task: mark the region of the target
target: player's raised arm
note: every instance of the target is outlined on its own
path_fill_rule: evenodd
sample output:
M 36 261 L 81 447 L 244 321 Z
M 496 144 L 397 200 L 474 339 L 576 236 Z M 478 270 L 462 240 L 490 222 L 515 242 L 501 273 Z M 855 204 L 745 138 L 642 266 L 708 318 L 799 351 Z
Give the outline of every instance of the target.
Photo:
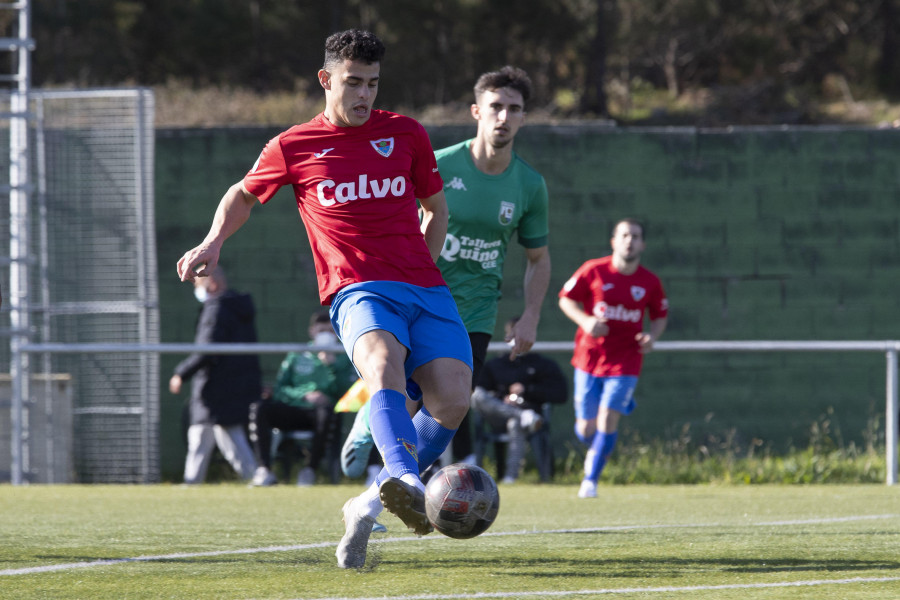
M 217 265 L 222 245 L 226 239 L 240 228 L 247 220 L 253 207 L 258 201 L 256 197 L 245 189 L 241 181 L 230 187 L 223 197 L 218 206 L 209 232 L 201 244 L 185 253 L 177 264 L 177 271 L 181 281 L 192 281 L 198 276 L 204 277 L 210 274 Z
M 444 244 L 449 220 L 449 211 L 443 189 L 430 197 L 419 200 L 422 212 L 421 227 L 432 258 L 436 263 Z

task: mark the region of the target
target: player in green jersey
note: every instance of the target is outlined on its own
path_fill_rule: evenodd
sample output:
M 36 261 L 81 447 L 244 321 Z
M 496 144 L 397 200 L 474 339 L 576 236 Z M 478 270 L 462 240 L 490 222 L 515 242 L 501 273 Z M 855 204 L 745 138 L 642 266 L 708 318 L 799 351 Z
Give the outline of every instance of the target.
M 475 85 L 475 102 L 470 108 L 477 125 L 476 137 L 435 152 L 450 213 L 447 236 L 437 264 L 453 295 L 470 338 L 473 354 L 473 385 L 477 381 L 496 322 L 504 262 L 508 245 L 514 234 L 525 250 L 527 261 L 523 285 L 525 302 L 520 318 L 506 340 L 511 346 L 511 359 L 530 350 L 535 340 L 541 307 L 549 284 L 551 266 L 548 248 L 548 194 L 544 178 L 513 151 L 513 141 L 525 120 L 525 105 L 531 94 L 531 82 L 524 70 L 508 66 L 481 75 Z M 349 460 L 361 466 L 366 464 L 371 443 L 351 433 L 344 446 L 341 463 L 346 466 Z M 466 417 L 453 438 L 453 455 L 460 460 L 472 461 L 471 430 Z M 353 431 L 366 432 L 366 427 L 354 427 Z M 364 418 L 367 411 L 361 411 L 357 418 Z M 365 456 L 355 457 L 356 452 L 366 452 Z
M 514 235 L 525 250 L 527 262 L 524 279 L 524 305 L 520 318 L 506 340 L 511 346 L 511 359 L 530 350 L 535 340 L 541 307 L 549 283 L 551 267 L 548 246 L 548 195 L 544 178 L 513 151 L 514 140 L 525 119 L 525 106 L 531 94 L 531 81 L 523 70 L 508 65 L 497 71 L 483 74 L 474 86 L 475 100 L 470 111 L 478 126 L 474 138 L 435 152 L 450 213 L 447 236 L 437 264 L 454 297 L 471 340 L 474 360 L 473 385 L 477 381 L 496 322 L 507 246 Z M 455 435 L 452 448 L 455 458 L 465 460 L 471 454 L 471 432 L 466 418 Z

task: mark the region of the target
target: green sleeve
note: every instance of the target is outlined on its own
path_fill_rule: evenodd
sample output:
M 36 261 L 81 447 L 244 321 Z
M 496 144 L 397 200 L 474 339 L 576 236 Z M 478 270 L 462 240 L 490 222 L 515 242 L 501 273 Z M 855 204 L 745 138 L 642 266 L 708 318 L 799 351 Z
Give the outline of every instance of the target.
M 538 248 L 548 245 L 549 229 L 549 221 L 548 217 L 549 207 L 549 198 L 545 180 L 541 176 L 538 183 L 533 187 L 526 211 L 518 225 L 517 234 L 518 242 L 526 248 Z

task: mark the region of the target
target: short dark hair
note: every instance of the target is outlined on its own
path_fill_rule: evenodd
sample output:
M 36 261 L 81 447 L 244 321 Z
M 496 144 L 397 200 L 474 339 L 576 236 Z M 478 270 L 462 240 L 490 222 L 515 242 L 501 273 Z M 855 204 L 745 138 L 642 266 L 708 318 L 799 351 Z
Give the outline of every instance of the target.
M 646 239 L 646 227 L 643 222 L 637 219 L 628 217 L 630 218 L 624 218 L 616 221 L 612 228 L 611 233 L 611 237 L 614 237 L 617 229 L 619 225 L 625 223 L 629 225 L 640 227 L 641 231 L 641 237 Z
M 325 42 L 325 50 L 324 69 L 327 70 L 346 60 L 359 60 L 370 64 L 381 61 L 385 53 L 385 47 L 382 41 L 372 32 L 355 29 L 351 29 L 330 35 Z
M 521 93 L 524 101 L 526 102 L 530 99 L 532 92 L 532 83 L 526 72 L 522 69 L 507 65 L 497 71 L 488 72 L 481 75 L 478 79 L 474 87 L 475 98 L 477 103 L 479 98 L 484 92 L 497 90 L 506 87 L 511 88 Z

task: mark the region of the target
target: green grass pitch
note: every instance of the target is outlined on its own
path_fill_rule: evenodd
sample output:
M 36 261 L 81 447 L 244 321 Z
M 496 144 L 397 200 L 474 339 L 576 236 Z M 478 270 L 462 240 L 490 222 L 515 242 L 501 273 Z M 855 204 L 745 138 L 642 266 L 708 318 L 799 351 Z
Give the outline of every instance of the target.
M 883 485 L 753 486 L 601 486 L 599 499 L 577 500 L 573 485 L 502 485 L 499 517 L 487 534 L 471 540 L 454 540 L 435 534 L 416 539 L 390 514 L 381 517 L 390 532 L 373 536 L 366 568 L 348 571 L 337 568 L 333 552 L 343 530 L 339 512 L 344 500 L 362 489 L 356 485 L 256 488 L 231 483 L 201 486 L 0 486 L 0 598 L 61 599 L 225 598 L 229 599 L 446 598 L 566 598 L 817 599 L 897 599 L 900 595 L 900 489 Z

